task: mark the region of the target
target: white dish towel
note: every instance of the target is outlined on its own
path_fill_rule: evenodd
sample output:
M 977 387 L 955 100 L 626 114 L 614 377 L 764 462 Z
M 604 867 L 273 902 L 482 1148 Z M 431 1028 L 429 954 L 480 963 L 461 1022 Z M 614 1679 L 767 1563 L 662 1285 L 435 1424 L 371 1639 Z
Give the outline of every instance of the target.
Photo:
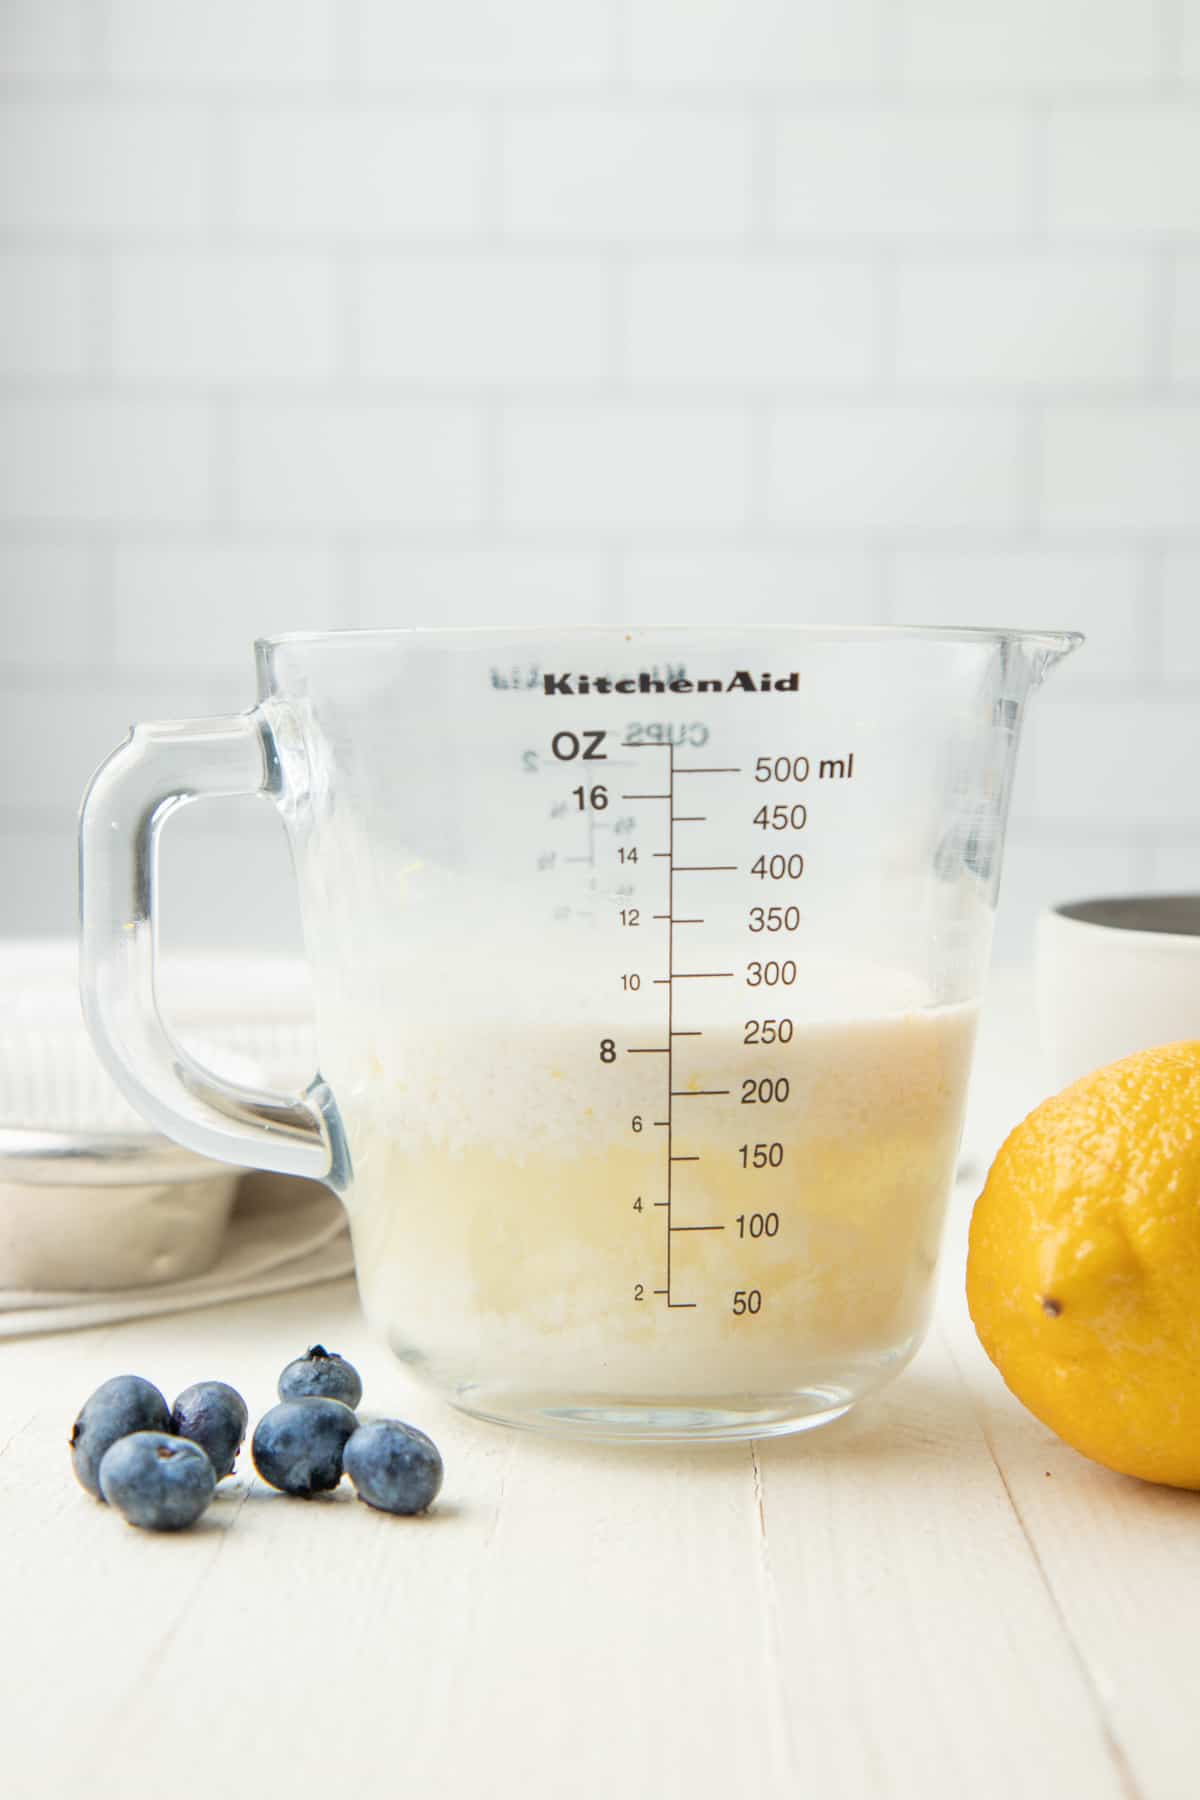
M 81 1328 L 145 1316 L 189 1310 L 260 1295 L 277 1293 L 351 1275 L 353 1262 L 345 1214 L 336 1197 L 320 1184 L 256 1172 L 243 1178 L 218 1262 L 206 1274 L 186 1280 L 120 1290 L 38 1292 L 0 1289 L 0 1339 Z

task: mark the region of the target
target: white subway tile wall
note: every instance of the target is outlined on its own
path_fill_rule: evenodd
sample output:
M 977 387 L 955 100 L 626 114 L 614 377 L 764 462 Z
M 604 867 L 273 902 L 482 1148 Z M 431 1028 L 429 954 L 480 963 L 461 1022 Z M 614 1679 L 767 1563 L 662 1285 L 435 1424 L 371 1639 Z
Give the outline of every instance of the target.
M 253 699 L 252 637 L 280 629 L 393 623 L 822 621 L 1078 626 L 1091 643 L 1054 676 L 1031 716 L 1017 788 L 999 954 L 1026 957 L 1038 907 L 1088 891 L 1200 884 L 1200 0 L 439 0 L 4 0 L 0 19 L 0 932 L 71 931 L 75 915 L 74 814 L 89 772 L 134 719 L 240 708 Z M 281 837 L 266 806 L 190 808 L 171 828 L 166 864 L 167 940 L 296 944 L 299 927 Z

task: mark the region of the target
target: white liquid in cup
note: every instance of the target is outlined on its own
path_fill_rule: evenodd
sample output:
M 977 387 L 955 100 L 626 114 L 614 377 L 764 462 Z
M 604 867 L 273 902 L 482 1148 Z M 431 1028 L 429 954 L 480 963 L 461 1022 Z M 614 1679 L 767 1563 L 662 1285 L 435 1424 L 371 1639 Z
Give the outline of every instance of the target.
M 741 1028 L 715 1026 L 675 1049 L 671 1137 L 675 1160 L 666 1209 L 665 1059 L 628 1053 L 599 1068 L 596 1026 L 475 1018 L 461 1031 L 411 1003 L 405 1025 L 375 1034 L 365 1062 L 337 1077 L 356 1173 L 351 1209 L 360 1290 L 368 1316 L 401 1356 L 472 1409 L 509 1417 L 648 1404 L 734 1410 L 745 1396 L 771 1397 L 794 1414 L 802 1392 L 813 1410 L 835 1410 L 877 1384 L 914 1351 L 926 1326 L 945 1204 L 953 1177 L 976 1021 L 974 1006 L 912 1006 L 847 1017 L 845 972 L 829 1017 L 797 1021 L 791 1043 L 749 1062 Z M 744 1105 L 740 1095 L 747 1070 L 787 1071 L 786 1106 Z M 865 968 L 852 993 L 912 999 L 911 979 Z M 753 1167 L 755 1145 L 784 1144 L 780 1166 Z M 804 984 L 810 1007 L 823 1004 L 815 979 Z M 669 1216 L 671 1307 L 664 1301 Z

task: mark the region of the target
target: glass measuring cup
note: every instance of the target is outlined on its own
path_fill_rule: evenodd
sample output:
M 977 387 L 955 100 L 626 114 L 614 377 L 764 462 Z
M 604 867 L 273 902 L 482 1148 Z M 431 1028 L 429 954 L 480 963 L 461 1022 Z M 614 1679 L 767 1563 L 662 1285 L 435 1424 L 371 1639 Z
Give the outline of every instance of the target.
M 303 634 L 258 644 L 259 705 L 240 717 L 139 726 L 94 777 L 82 812 L 83 1004 L 99 1050 L 128 1097 L 162 1130 L 206 1155 L 328 1180 L 347 1204 L 365 1312 L 405 1364 L 464 1410 L 492 1419 L 610 1438 L 721 1438 L 801 1429 L 833 1418 L 899 1372 L 925 1332 L 989 946 L 1013 764 L 1027 696 L 1077 636 L 973 630 L 662 629 Z M 255 1093 L 205 1071 L 166 1032 L 154 998 L 155 850 L 163 820 L 183 801 L 243 793 L 266 795 L 283 814 L 294 858 L 317 997 L 320 1071 L 302 1096 Z

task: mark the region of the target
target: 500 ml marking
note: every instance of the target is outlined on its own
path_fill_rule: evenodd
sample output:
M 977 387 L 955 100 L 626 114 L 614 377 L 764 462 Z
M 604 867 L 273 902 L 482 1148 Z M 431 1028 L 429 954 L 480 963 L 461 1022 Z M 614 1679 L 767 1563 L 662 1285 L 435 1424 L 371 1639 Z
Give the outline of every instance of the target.
M 666 1212 L 663 1285 L 650 1291 L 672 1310 L 693 1310 L 699 1302 L 677 1296 L 673 1275 L 672 1239 L 679 1233 L 724 1231 L 724 1223 L 683 1225 L 675 1217 L 677 1166 L 700 1161 L 700 1156 L 677 1149 L 676 1102 L 732 1097 L 730 1089 L 675 1088 L 675 1040 L 703 1036 L 702 1031 L 677 1027 L 676 983 L 737 979 L 734 969 L 681 969 L 676 966 L 676 927 L 703 926 L 704 920 L 686 911 L 677 912 L 677 878 L 696 873 L 738 873 L 738 865 L 677 859 L 675 827 L 706 822 L 705 812 L 677 810 L 677 804 L 704 806 L 690 780 L 682 797 L 676 787 L 681 778 L 738 775 L 741 767 L 692 763 L 677 767 L 675 742 L 632 737 L 621 741 L 621 749 L 665 749 L 667 767 L 655 777 L 630 780 L 629 791 L 613 796 L 608 783 L 589 778 L 570 791 L 577 811 L 591 818 L 609 808 L 610 799 L 667 805 L 667 845 L 649 855 L 667 863 L 666 911 L 652 916 L 666 923 L 666 971 L 651 982 L 666 989 L 666 1043 L 626 1047 L 626 1054 L 666 1057 L 666 1091 L 656 1119 L 634 1114 L 629 1128 L 640 1135 L 647 1127 L 664 1130 L 664 1198 L 651 1204 Z M 784 899 L 805 874 L 805 856 L 784 841 L 778 849 L 766 848 L 744 871 L 752 881 L 782 885 L 781 903 L 749 906 L 743 927 L 750 936 L 796 933 L 802 925 L 800 908 Z M 854 753 L 814 760 L 804 755 L 758 756 L 752 774 L 756 784 L 782 786 L 812 782 L 840 782 L 854 779 Z M 619 761 L 608 756 L 605 731 L 559 731 L 551 741 L 551 759 L 560 763 Z M 778 803 L 768 795 L 747 820 L 763 833 L 803 832 L 809 823 L 809 804 L 789 799 Z M 787 1160 L 785 1139 L 747 1142 L 729 1151 L 748 1180 L 781 1169 Z M 747 961 L 741 978 L 748 988 L 791 988 L 799 978 L 795 959 L 776 955 Z M 772 1073 L 740 1079 L 740 1105 L 773 1106 L 787 1103 L 792 1087 L 787 1075 Z M 792 1043 L 795 1022 L 778 1014 L 745 1020 L 742 1043 L 749 1048 Z M 739 1213 L 731 1226 L 739 1240 L 773 1239 L 781 1232 L 780 1212 L 766 1209 Z M 728 1310 L 736 1317 L 756 1318 L 764 1307 L 764 1291 L 750 1287 L 727 1295 Z M 619 910 L 620 926 L 633 930 L 643 925 L 643 910 L 625 905 Z M 619 1050 L 613 1037 L 599 1042 L 600 1063 L 613 1065 Z M 638 864 L 639 846 L 633 843 L 617 847 L 621 865 Z M 643 977 L 629 969 L 620 977 L 624 992 L 639 990 Z M 637 1283 L 632 1296 L 638 1304 L 648 1299 L 646 1283 Z M 644 1214 L 646 1202 L 640 1193 L 632 1203 L 634 1212 Z
M 675 967 L 675 927 L 702 924 L 704 920 L 684 914 L 676 915 L 676 876 L 702 872 L 736 873 L 736 865 L 680 863 L 676 860 L 675 825 L 706 822 L 704 813 L 681 813 L 676 810 L 676 776 L 740 774 L 737 767 L 676 767 L 674 742 L 650 743 L 629 741 L 624 748 L 666 748 L 667 766 L 665 789 L 656 781 L 653 792 L 632 792 L 621 795 L 622 800 L 665 801 L 668 811 L 668 840 L 666 850 L 653 852 L 654 858 L 667 861 L 667 912 L 660 916 L 667 924 L 667 973 L 654 982 L 667 988 L 667 1043 L 663 1046 L 631 1047 L 629 1054 L 665 1054 L 666 1062 L 665 1118 L 653 1122 L 666 1131 L 665 1200 L 653 1203 L 666 1212 L 665 1281 L 653 1294 L 665 1300 L 668 1309 L 693 1310 L 699 1302 L 675 1297 L 672 1278 L 672 1240 L 677 1233 L 724 1231 L 724 1224 L 680 1225 L 674 1218 L 675 1165 L 700 1161 L 697 1155 L 679 1153 L 675 1146 L 675 1101 L 696 1101 L 727 1096 L 730 1090 L 675 1088 L 675 1039 L 684 1036 L 700 1036 L 701 1032 L 677 1030 L 675 1023 L 675 991 L 677 982 L 734 979 L 733 970 L 680 970 Z M 733 1305 L 736 1312 L 759 1310 L 762 1296 L 755 1290 L 755 1307 Z M 638 1283 L 633 1297 L 639 1302 L 644 1298 L 644 1287 Z M 633 1205 L 637 1212 L 643 1211 L 640 1195 Z

